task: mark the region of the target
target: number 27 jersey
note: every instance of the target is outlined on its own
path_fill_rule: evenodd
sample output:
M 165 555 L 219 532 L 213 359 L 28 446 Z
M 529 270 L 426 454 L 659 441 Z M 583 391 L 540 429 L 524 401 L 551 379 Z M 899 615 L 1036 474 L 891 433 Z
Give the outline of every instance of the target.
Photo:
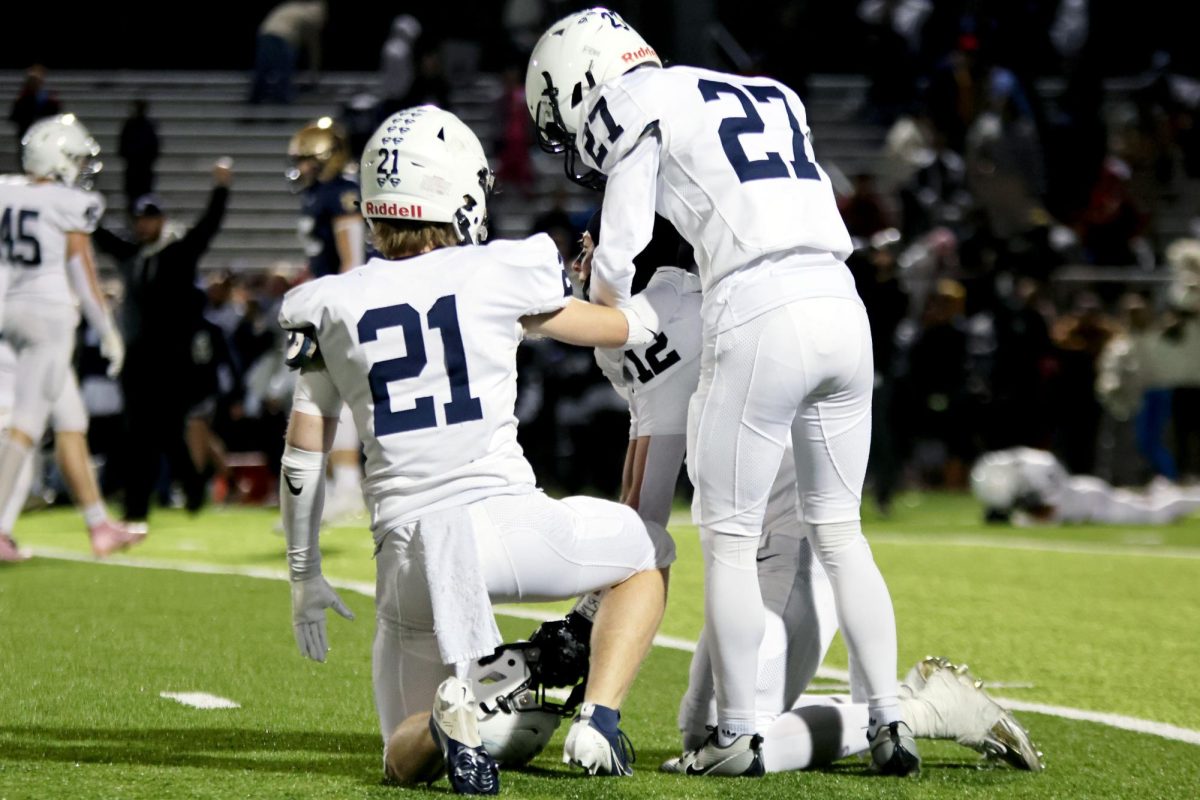
M 520 317 L 561 309 L 570 299 L 570 290 L 555 244 L 544 234 L 522 241 L 500 241 L 485 246 L 451 247 L 399 261 L 375 259 L 348 273 L 324 277 L 299 286 L 285 296 L 279 322 L 287 330 L 314 328 L 327 376 L 350 409 L 367 458 L 364 486 L 376 536 L 432 511 L 469 503 L 489 496 L 533 491 L 537 482 L 516 440 L 516 351 L 523 334 Z M 338 417 L 337 397 L 319 412 L 325 417 Z
M 584 163 L 607 174 L 648 135 L 657 135 L 661 141 L 655 203 L 657 212 L 667 218 L 693 247 L 704 290 L 709 291 L 721 278 L 764 256 L 794 250 L 844 260 L 853 249 L 827 176 L 815 161 L 804 106 L 792 89 L 766 77 L 744 77 L 691 67 L 640 68 L 598 87 L 584 97 L 584 121 L 575 140 Z

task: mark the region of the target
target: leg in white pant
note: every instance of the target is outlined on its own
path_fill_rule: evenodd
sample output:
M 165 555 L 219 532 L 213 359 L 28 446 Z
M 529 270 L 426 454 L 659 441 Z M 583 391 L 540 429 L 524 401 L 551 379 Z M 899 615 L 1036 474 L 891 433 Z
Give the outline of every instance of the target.
M 898 719 L 894 617 L 887 589 L 860 532 L 859 505 L 869 446 L 873 370 L 869 326 L 861 304 L 851 299 L 821 298 L 794 302 L 719 335 L 706 348 L 695 408 L 699 417 L 690 451 L 698 460 L 696 468 L 699 515 L 708 566 L 706 608 L 711 640 L 721 728 L 729 718 L 744 727 L 746 709 L 752 709 L 752 682 L 763 623 L 756 574 L 745 569 L 745 549 L 720 544 L 723 539 L 756 535 L 789 430 L 792 435 L 801 503 L 808 522 L 813 523 L 813 546 L 833 585 L 839 617 L 853 660 L 860 666 L 873 711 L 883 724 Z

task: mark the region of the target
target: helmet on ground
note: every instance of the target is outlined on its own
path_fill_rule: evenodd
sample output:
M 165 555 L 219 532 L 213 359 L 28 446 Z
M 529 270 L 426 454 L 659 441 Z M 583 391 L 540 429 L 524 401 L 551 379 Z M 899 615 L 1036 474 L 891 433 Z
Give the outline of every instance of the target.
M 970 476 L 971 488 L 974 495 L 985 507 L 988 512 L 1008 512 L 1014 508 L 1021 493 L 1021 481 L 1018 463 L 1011 453 L 1005 450 L 983 454 L 973 467 Z
M 501 645 L 493 655 L 473 663 L 468 670 L 478 702 L 479 731 L 485 750 L 502 765 L 515 766 L 527 763 L 543 750 L 564 717 L 570 714 L 575 706 L 558 705 L 547 700 L 544 690 L 532 676 L 527 658 L 529 643 Z
M 368 224 L 380 219 L 453 224 L 460 243 L 480 244 L 487 238 L 487 199 L 492 187 L 493 177 L 482 146 L 473 132 L 453 114 L 430 104 L 398 111 L 379 126 L 369 140 L 361 160 L 361 211 Z
M 96 159 L 100 152 L 100 146 L 74 114 L 62 114 L 40 120 L 32 125 L 22 138 L 22 161 L 25 172 L 33 177 L 52 180 L 66 185 L 90 188 L 95 175 L 101 171 L 102 163 Z

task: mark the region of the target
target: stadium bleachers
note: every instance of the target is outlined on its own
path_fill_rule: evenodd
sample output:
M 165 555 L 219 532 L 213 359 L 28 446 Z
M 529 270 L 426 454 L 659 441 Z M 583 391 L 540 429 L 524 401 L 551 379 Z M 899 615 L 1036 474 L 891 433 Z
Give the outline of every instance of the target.
M 331 72 L 323 75 L 319 90 L 303 93 L 293 105 L 252 106 L 246 103 L 249 75 L 241 72 L 100 72 L 64 71 L 51 73 L 48 83 L 67 110 L 77 113 L 100 142 L 106 167 L 97 184 L 117 213 L 109 216 L 107 225 L 123 226 L 121 176 L 123 167 L 117 153 L 118 133 L 134 99 L 147 99 L 162 142 L 162 155 L 157 164 L 157 190 L 173 215 L 186 222 L 201 213 L 210 185 L 209 169 L 214 159 L 225 154 L 235 159 L 235 188 L 225 226 L 202 265 L 206 269 L 258 270 L 280 261 L 300 262 L 303 257 L 296 231 L 298 203 L 283 177 L 287 140 L 301 125 L 324 114 L 337 114 L 353 96 L 375 89 L 375 73 Z M 879 172 L 883 129 L 859 120 L 856 113 L 868 88 L 864 77 L 823 75 L 812 78 L 806 103 L 820 161 L 836 179 L 862 171 Z M 537 179 L 531 195 L 502 191 L 494 198 L 495 236 L 525 236 L 536 213 L 547 207 L 549 194 L 568 186 L 561 178 L 561 161 L 535 151 L 534 166 Z M 453 86 L 453 107 L 489 147 L 501 125 L 496 112 L 502 89 L 496 76 L 481 75 Z M 1200 188 L 1190 180 L 1161 206 L 1159 226 L 1165 241 L 1186 233 L 1189 218 L 1200 205 Z M 16 141 L 11 131 L 0 138 L 0 166 L 5 172 L 17 168 Z M 595 204 L 595 196 L 569 185 L 568 211 L 582 211 Z M 0 75 L 0 97 L 15 98 L 23 76 L 18 71 Z M 1118 81 L 1109 84 L 1110 101 L 1130 91 L 1130 83 Z M 1052 98 L 1062 87 L 1051 80 L 1038 85 L 1039 94 Z

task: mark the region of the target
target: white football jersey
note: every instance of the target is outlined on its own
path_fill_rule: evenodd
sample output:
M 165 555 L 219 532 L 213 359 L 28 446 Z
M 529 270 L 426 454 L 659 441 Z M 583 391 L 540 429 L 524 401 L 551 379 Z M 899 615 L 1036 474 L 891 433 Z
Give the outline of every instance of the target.
M 688 401 L 698 382 L 700 353 L 702 347 L 700 282 L 697 276 L 675 267 L 663 267 L 656 271 L 641 294 L 648 299 L 658 314 L 662 327 L 655 340 L 647 345 L 625 350 L 623 367 L 636 436 L 685 433 Z
M 40 304 L 76 305 L 66 272 L 67 232 L 93 233 L 105 209 L 103 198 L 97 193 L 53 183 L 36 183 L 23 176 L 6 176 L 0 182 L 0 264 L 8 265 L 7 303 L 31 301 Z
M 400 261 L 373 259 L 351 272 L 323 277 L 292 289 L 284 298 L 279 321 L 286 330 L 313 328 L 328 376 L 351 411 L 367 457 L 364 487 L 376 535 L 428 513 L 495 495 L 519 493 L 535 489 L 535 477 L 517 442 L 516 395 L 516 349 L 523 336 L 521 317 L 562 309 L 571 297 L 570 285 L 555 244 L 541 233 L 524 241 L 499 241 L 484 246 L 450 247 Z M 320 409 L 324 416 L 338 417 L 338 406 Z
M 790 252 L 843 260 L 853 251 L 848 232 L 838 210 L 830 181 L 815 159 L 804 106 L 793 90 L 766 77 L 744 77 L 683 66 L 638 69 L 597 87 L 584 98 L 584 122 L 577 134 L 577 148 L 584 164 L 607 174 L 656 129 L 661 142 L 654 208 L 693 246 L 705 293 L 727 275 L 767 255 Z

